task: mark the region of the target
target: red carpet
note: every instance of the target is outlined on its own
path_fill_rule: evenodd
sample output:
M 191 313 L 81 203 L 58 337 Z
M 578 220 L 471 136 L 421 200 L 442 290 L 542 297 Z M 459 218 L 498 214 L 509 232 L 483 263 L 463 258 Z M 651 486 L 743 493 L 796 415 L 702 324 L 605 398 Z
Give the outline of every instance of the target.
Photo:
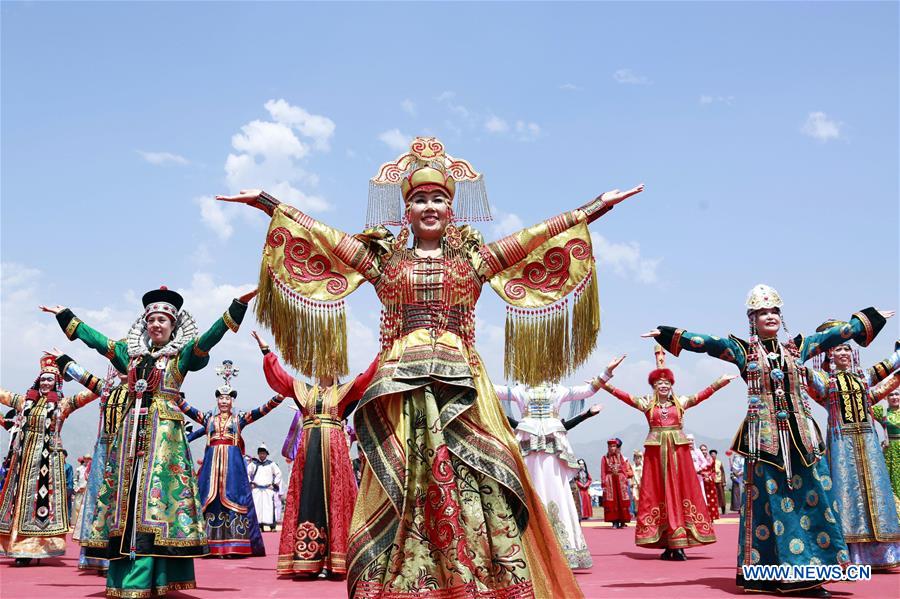
M 592 571 L 576 573 L 586 598 L 623 597 L 681 597 L 688 598 L 744 595 L 734 584 L 737 526 L 733 520 L 716 526 L 719 542 L 711 546 L 688 551 L 689 560 L 685 562 L 665 562 L 657 559 L 659 552 L 639 549 L 634 546 L 634 529 L 616 530 L 591 522 L 584 530 L 594 558 Z M 231 599 L 281 597 L 312 599 L 346 597 L 345 581 L 310 580 L 296 581 L 275 577 L 274 570 L 278 533 L 266 532 L 264 536 L 269 556 L 236 560 L 206 559 L 195 561 L 199 588 L 188 592 L 178 592 L 167 595 L 172 599 L 207 598 Z M 71 544 L 65 557 L 41 561 L 42 565 L 23 568 L 13 567 L 8 559 L 0 560 L 0 598 L 34 597 L 45 599 L 80 597 L 104 597 L 105 580 L 91 573 L 77 571 L 77 545 Z M 827 585 L 835 597 L 880 598 L 900 597 L 900 572 L 874 575 L 871 582 L 837 583 Z

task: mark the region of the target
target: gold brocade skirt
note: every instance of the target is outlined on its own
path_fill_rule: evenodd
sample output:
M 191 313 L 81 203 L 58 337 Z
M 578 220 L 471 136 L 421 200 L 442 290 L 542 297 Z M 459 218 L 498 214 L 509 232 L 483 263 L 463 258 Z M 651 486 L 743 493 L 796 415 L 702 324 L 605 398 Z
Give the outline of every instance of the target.
M 399 391 L 369 398 L 356 413 L 357 434 L 366 457 L 358 500 L 350 527 L 348 586 L 351 597 L 407 597 L 422 593 L 474 598 L 579 597 L 583 595 L 566 563 L 551 526 L 541 502 L 534 491 L 528 473 L 491 383 L 473 354 L 475 366 L 466 368 L 469 377 L 449 379 L 420 368 L 421 378 L 398 380 Z M 405 355 L 425 356 L 428 352 L 415 341 L 425 341 L 433 348 L 430 337 L 419 338 L 417 330 L 384 354 L 381 363 L 394 366 L 394 372 L 415 372 L 411 364 L 396 364 Z M 436 345 L 457 346 L 468 365 L 470 356 L 452 334 L 444 334 Z M 379 384 L 389 387 L 386 375 Z M 436 368 L 453 369 L 445 363 Z

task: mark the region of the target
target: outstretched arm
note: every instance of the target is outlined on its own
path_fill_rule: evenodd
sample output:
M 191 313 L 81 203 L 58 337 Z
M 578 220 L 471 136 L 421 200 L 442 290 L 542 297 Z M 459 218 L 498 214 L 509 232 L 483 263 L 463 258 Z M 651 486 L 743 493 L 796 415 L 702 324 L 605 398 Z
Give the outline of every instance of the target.
M 723 338 L 716 336 L 692 332 L 670 326 L 660 326 L 640 336 L 647 338 L 652 337 L 666 350 L 676 356 L 684 349 L 698 353 L 705 353 L 715 358 L 735 364 L 742 372 L 746 364 L 746 343 L 732 337 Z
M 264 356 L 263 365 L 264 374 L 267 382 L 272 390 L 281 395 L 293 397 L 296 395 L 295 388 L 295 383 L 300 385 L 306 393 L 308 390 L 308 385 L 301 381 L 291 376 L 281 365 L 276 354 L 270 351 L 268 346 L 262 348 L 262 352 Z
M 206 426 L 202 426 L 192 431 L 191 431 L 187 437 L 187 442 L 190 443 L 199 438 L 206 436 L 207 432 Z
M 867 383 L 871 386 L 885 379 L 900 366 L 900 349 L 896 349 L 889 357 L 866 370 Z
M 241 203 L 260 209 L 273 218 L 266 241 L 266 251 L 284 246 L 287 249 L 299 239 L 302 247 L 304 241 L 310 241 L 313 247 L 305 247 L 311 261 L 325 259 L 316 266 L 333 267 L 329 260 L 333 257 L 369 281 L 376 279 L 380 273 L 379 258 L 385 248 L 378 243 L 384 236 L 389 234 L 386 229 L 366 231 L 367 235 L 353 236 L 321 222 L 293 207 L 282 203 L 274 197 L 264 191 L 257 190 L 241 190 L 239 194 L 230 196 L 218 195 L 216 199 L 223 202 Z M 290 229 L 299 226 L 294 233 L 302 231 L 302 237 L 293 236 Z M 317 254 L 316 250 L 327 252 L 327 257 Z M 301 267 L 296 269 L 306 275 L 305 268 Z M 352 284 L 354 288 L 359 285 L 358 281 Z M 281 226 L 290 224 L 290 228 Z
M 570 430 L 588 418 L 592 417 L 599 413 L 602 409 L 601 404 L 596 404 L 580 414 L 567 420 L 562 421 L 564 427 L 567 431 Z
M 608 365 L 604 373 L 592 381 L 592 384 L 608 392 L 621 401 L 634 408 L 643 411 L 647 408 L 641 401 L 641 398 L 634 396 L 607 383 L 612 377 L 615 370 L 627 356 L 626 354 L 612 360 Z
M 190 371 L 199 371 L 207 365 L 209 360 L 209 352 L 224 336 L 228 329 L 236 333 L 246 313 L 249 301 L 258 293 L 254 290 L 238 298 L 234 299 L 229 307 L 222 316 L 211 326 L 209 330 L 198 338 L 187 343 L 179 354 L 178 367 L 182 375 Z
M 185 394 L 181 391 L 175 400 L 175 404 L 182 412 L 193 420 L 205 427 L 207 426 L 208 422 L 207 414 L 202 412 L 188 403 L 185 398 Z
M 852 338 L 855 342 L 864 347 L 868 346 L 886 324 L 886 320 L 894 315 L 894 311 L 884 311 L 869 307 L 855 313 L 847 324 L 836 325 L 822 332 L 806 336 L 799 335 L 793 339 L 800 351 L 801 359 L 805 361 Z
M 108 359 L 119 372 L 126 373 L 129 362 L 125 340 L 115 341 L 87 325 L 77 318 L 71 310 L 62 306 L 42 306 L 41 310 L 55 315 L 57 321 L 68 339 L 73 340 L 78 339 Z
M 10 407 L 18 411 L 21 410 L 24 403 L 24 395 L 22 395 L 8 391 L 4 389 L 0 389 L 0 404 Z
M 870 400 L 872 404 L 874 404 L 889 396 L 900 384 L 900 371 L 897 371 L 880 384 L 870 389 L 871 395 Z
M 103 390 L 104 384 L 103 380 L 93 375 L 57 348 L 53 348 L 53 350 L 46 352 L 55 357 L 58 368 L 64 373 L 84 386 L 86 390 L 71 396 L 66 396 L 61 406 L 63 417 L 67 417 L 72 412 L 86 405 L 100 396 Z
M 241 425 L 242 427 L 258 420 L 267 415 L 285 399 L 285 396 L 280 394 L 274 396 L 264 404 L 256 408 L 250 412 L 241 413 Z
M 628 198 L 641 192 L 645 188 L 642 184 L 624 192 L 617 190 L 606 192 L 581 207 L 571 211 L 565 212 L 538 224 L 521 230 L 497 241 L 484 244 L 479 251 L 481 262 L 475 266 L 479 274 L 486 280 L 527 258 L 530 253 L 550 239 L 584 222 L 590 223 L 609 211 L 617 204 Z
M 689 396 L 683 405 L 684 410 L 693 407 L 694 407 L 712 396 L 716 392 L 730 383 L 738 375 L 733 374 L 729 375 L 723 375 L 720 377 L 710 385 L 693 396 Z

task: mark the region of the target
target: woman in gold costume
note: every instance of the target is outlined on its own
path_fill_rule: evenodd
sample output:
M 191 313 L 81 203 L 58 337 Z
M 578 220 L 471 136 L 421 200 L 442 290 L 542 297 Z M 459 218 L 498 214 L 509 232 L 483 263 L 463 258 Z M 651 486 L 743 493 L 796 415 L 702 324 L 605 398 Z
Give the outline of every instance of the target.
M 505 367 L 526 385 L 558 380 L 582 364 L 594 347 L 599 321 L 595 268 L 587 225 L 644 187 L 605 193 L 585 205 L 487 245 L 476 230 L 455 223 L 490 219 L 482 178 L 467 161 L 451 158 L 435 138 L 416 138 L 409 152 L 384 165 L 370 182 L 369 229 L 354 237 L 328 226 L 256 189 L 217 199 L 255 206 L 273 217 L 264 245 L 257 318 L 272 329 L 283 358 L 308 377 L 346 374 L 346 329 L 342 299 L 365 281 L 372 283 L 382 304 L 380 362 L 355 414 L 359 446 L 365 457 L 358 501 L 351 521 L 348 554 L 348 589 L 351 597 L 406 598 L 428 596 L 471 598 L 577 597 L 582 595 L 556 542 L 552 528 L 531 485 L 515 440 L 474 344 L 475 306 L 485 281 L 508 303 Z M 385 228 L 386 224 L 403 226 L 396 238 Z M 567 295 L 575 294 L 570 314 Z M 409 224 L 414 244 L 408 248 Z

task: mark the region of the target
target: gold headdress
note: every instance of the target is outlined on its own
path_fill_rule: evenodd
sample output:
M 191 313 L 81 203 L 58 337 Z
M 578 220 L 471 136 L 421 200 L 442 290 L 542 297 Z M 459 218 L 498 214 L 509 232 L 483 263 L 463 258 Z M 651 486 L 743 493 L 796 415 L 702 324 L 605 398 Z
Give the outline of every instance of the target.
M 466 160 L 455 158 L 445 153 L 443 144 L 436 137 L 417 137 L 412 141 L 409 152 L 403 154 L 393 161 L 382 164 L 376 176 L 369 181 L 369 196 L 366 226 L 387 225 L 402 225 L 405 204 L 412 192 L 425 186 L 444 189 L 453 205 L 455 221 L 460 222 L 492 221 L 483 178 Z

